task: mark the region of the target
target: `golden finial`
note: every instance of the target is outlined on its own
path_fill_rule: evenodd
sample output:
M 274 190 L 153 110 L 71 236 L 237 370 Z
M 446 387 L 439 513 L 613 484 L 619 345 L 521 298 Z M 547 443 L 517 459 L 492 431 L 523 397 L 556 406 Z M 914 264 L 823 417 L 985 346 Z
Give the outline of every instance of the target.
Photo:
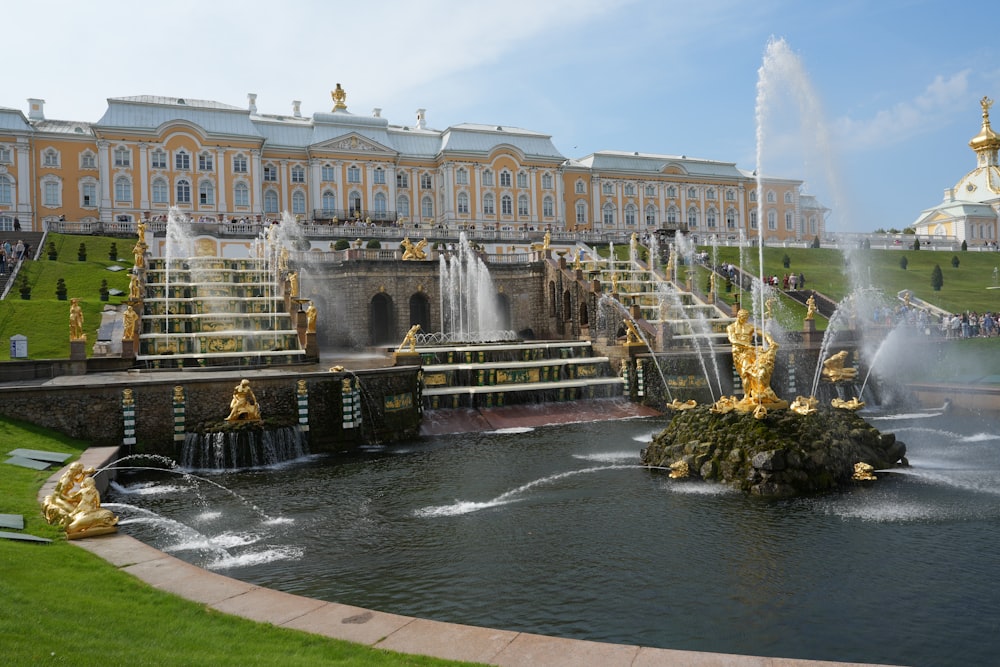
M 989 99 L 988 96 L 984 96 L 980 102 L 982 109 L 984 122 L 988 122 L 989 118 L 989 110 L 993 104 L 993 100 Z
M 331 91 L 331 96 L 334 102 L 334 105 L 332 111 L 345 110 L 347 109 L 346 102 L 346 93 L 341 86 L 341 84 L 337 82 L 335 90 Z

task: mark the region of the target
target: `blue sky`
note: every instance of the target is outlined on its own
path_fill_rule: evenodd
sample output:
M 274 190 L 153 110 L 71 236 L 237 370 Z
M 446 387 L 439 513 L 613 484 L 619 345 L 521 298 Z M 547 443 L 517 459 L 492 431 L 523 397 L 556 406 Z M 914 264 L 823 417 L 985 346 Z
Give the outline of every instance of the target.
M 829 228 L 844 232 L 908 226 L 976 164 L 967 142 L 980 130 L 980 97 L 1000 98 L 1000 42 L 983 25 L 1000 17 L 995 3 L 904 0 L 810 2 L 801 0 L 702 0 L 563 0 L 330 2 L 317 0 L 278 3 L 255 0 L 175 0 L 159 3 L 53 1 L 40 10 L 21 2 L 4 10 L 6 41 L 1 105 L 27 111 L 27 97 L 45 98 L 47 118 L 98 121 L 108 98 L 148 94 L 207 99 L 242 107 L 252 91 L 261 113 L 291 114 L 291 100 L 301 100 L 303 115 L 331 110 L 330 90 L 340 81 L 351 112 L 368 116 L 376 106 L 392 124 L 412 124 L 417 108 L 426 108 L 428 125 L 439 130 L 464 121 L 513 126 L 549 133 L 564 156 L 578 158 L 599 150 L 624 150 L 710 158 L 754 170 L 759 158 L 765 174 L 806 180 L 806 190 L 832 209 Z M 765 69 L 763 103 L 758 106 L 758 81 L 767 54 L 778 54 Z M 757 110 L 766 109 L 759 152 Z M 999 105 L 993 118 L 1000 129 Z

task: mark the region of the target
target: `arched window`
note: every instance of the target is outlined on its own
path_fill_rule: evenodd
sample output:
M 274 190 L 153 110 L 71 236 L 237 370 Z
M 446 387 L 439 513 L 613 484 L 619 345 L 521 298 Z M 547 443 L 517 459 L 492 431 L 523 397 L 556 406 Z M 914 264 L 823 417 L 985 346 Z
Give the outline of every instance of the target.
M 306 182 L 305 173 L 305 169 L 300 165 L 296 165 L 292 167 L 290 175 L 292 183 L 304 184 Z
M 575 192 L 578 194 L 586 194 L 586 186 L 585 182 L 581 179 L 576 181 L 575 188 Z
M 279 211 L 279 204 L 278 195 L 275 190 L 268 190 L 264 192 L 264 212 L 268 214 L 277 214 Z
M 758 210 L 754 209 L 750 211 L 750 225 L 751 229 L 757 229 L 758 225 L 757 215 L 757 211 Z
M 376 215 L 380 218 L 385 218 L 387 211 L 387 199 L 385 193 L 379 192 L 374 195 L 373 205 Z
M 505 169 L 500 172 L 500 178 L 499 182 L 501 187 L 511 187 L 512 183 L 511 172 Z
M 169 204 L 169 188 L 167 180 L 163 178 L 157 178 L 152 181 L 151 196 L 152 194 L 152 203 L 157 204 Z
M 726 214 L 726 225 L 728 229 L 735 229 L 738 215 L 734 208 L 728 208 Z
M 421 201 L 421 216 L 424 218 L 434 218 L 434 208 L 433 199 L 429 196 L 424 196 Z
M 668 225 L 676 226 L 678 222 L 678 208 L 672 205 L 667 210 L 666 216 Z
M 212 155 L 207 152 L 203 152 L 198 155 L 199 171 L 214 171 L 214 161 Z
M 615 208 L 611 203 L 607 203 L 603 206 L 602 211 L 603 223 L 606 225 L 615 225 Z
M 306 198 L 304 193 L 300 190 L 297 190 L 292 193 L 291 201 L 292 205 L 292 213 L 298 215 L 304 215 L 306 212 Z
M 483 201 L 483 215 L 495 215 L 495 200 L 492 194 L 489 193 L 484 196 Z
M 528 187 L 528 178 L 527 173 L 523 171 L 519 171 L 517 175 L 517 187 L 522 189 Z
M 528 197 L 525 195 L 520 195 L 518 198 L 518 216 L 525 217 L 529 216 L 529 212 Z
M 202 181 L 199 185 L 199 204 L 207 206 L 214 205 L 215 201 L 214 192 L 214 185 L 208 181 Z
M 542 175 L 541 181 L 542 185 L 542 189 L 547 190 L 553 189 L 553 176 L 547 172 Z
M 463 166 L 456 171 L 456 183 L 459 185 L 468 185 L 468 172 Z
M 652 227 L 656 226 L 657 218 L 657 210 L 655 205 L 649 204 L 645 210 L 645 222 L 647 226 Z
M 191 203 L 191 186 L 189 181 L 185 179 L 182 179 L 176 182 L 176 203 Z
M 0 175 L 0 204 L 5 205 L 13 205 L 12 194 L 13 190 L 12 186 L 13 180 L 9 175 Z
M 130 203 L 132 200 L 132 193 L 131 182 L 129 178 L 120 175 L 115 181 L 115 202 L 126 202 Z
M 240 207 L 250 207 L 249 188 L 247 183 L 243 182 L 237 182 L 234 187 L 234 205 Z
M 587 206 L 585 202 L 580 201 L 579 203 L 578 201 L 575 208 L 576 212 L 576 223 L 579 225 L 585 225 L 587 222 Z
M 788 231 L 793 231 L 794 229 L 793 214 L 790 210 L 785 213 L 785 229 Z
M 469 198 L 467 193 L 462 192 L 458 194 L 457 201 L 457 209 L 459 214 L 469 214 Z
M 776 193 L 773 191 L 768 191 L 767 194 L 767 203 L 775 203 L 776 201 Z
M 398 195 L 396 202 L 397 214 L 404 216 L 410 216 L 410 202 L 408 196 L 404 195 Z
M 175 169 L 178 170 L 185 171 L 190 170 L 190 156 L 185 150 L 179 150 L 175 156 Z M 190 201 L 190 195 L 187 200 Z
M 513 201 L 510 195 L 504 194 L 501 198 L 501 215 L 509 216 L 513 214 Z
M 777 226 L 777 218 L 775 210 L 770 210 L 767 215 L 768 219 L 768 230 L 776 230 Z
M 321 205 L 323 210 L 329 215 L 337 208 L 337 200 L 336 193 L 331 190 L 326 190 L 322 192 L 321 201 Z
M 784 195 L 784 203 L 787 204 L 792 204 L 793 202 L 793 196 L 791 192 L 785 192 Z
M 749 193 L 749 201 L 752 202 L 756 202 L 758 198 L 758 195 L 756 190 L 751 190 Z
M 706 218 L 707 227 L 711 229 L 715 229 L 717 225 L 717 211 L 713 208 L 711 208 L 707 211 Z
M 691 230 L 697 228 L 699 216 L 697 207 L 692 206 L 688 210 L 688 226 Z
M 550 196 L 545 196 L 543 199 L 543 217 L 554 217 L 554 199 Z
M 625 224 L 628 226 L 636 226 L 636 207 L 632 204 L 628 204 L 625 208 Z
M 483 173 L 483 182 L 484 186 L 494 186 L 494 175 L 492 170 L 486 169 Z

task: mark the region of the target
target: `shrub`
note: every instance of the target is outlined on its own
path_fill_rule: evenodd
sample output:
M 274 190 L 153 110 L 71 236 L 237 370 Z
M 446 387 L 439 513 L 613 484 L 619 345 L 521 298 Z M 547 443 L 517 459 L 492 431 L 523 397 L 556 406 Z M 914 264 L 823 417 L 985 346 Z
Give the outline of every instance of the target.
M 67 289 L 64 278 L 60 277 L 57 281 L 55 292 L 56 296 L 58 300 L 67 300 Z
M 350 245 L 349 241 L 345 239 L 339 239 L 334 246 L 334 250 L 341 251 L 349 249 Z
M 912 246 L 913 250 L 920 250 L 920 242 L 918 238 L 915 238 Z
M 906 256 L 902 255 L 899 261 L 899 265 L 901 269 L 905 270 L 907 269 L 908 261 Z
M 816 236 L 815 236 L 811 247 L 814 248 L 820 248 L 820 240 L 818 235 Z
M 935 263 L 931 276 L 931 285 L 934 291 L 940 291 L 943 285 L 943 274 L 941 269 L 939 265 Z
M 371 249 L 380 249 L 381 245 L 378 239 L 372 239 L 367 242 L 366 248 Z
M 109 249 L 109 261 L 116 261 L 118 256 L 116 242 L 111 242 Z
M 961 246 L 961 250 L 963 251 L 967 251 L 968 247 L 967 241 L 965 240 L 963 240 Z
M 20 280 L 19 291 L 20 295 L 23 300 L 30 300 L 31 290 L 31 286 L 28 281 L 28 278 L 26 274 L 22 274 Z
M 787 253 L 783 255 L 782 260 L 782 264 L 785 269 L 788 269 L 790 266 L 790 258 Z
M 108 285 L 106 279 L 102 279 L 101 284 L 99 289 L 100 299 L 103 301 L 107 301 L 109 298 L 109 290 Z
M 81 242 L 78 249 L 78 261 L 86 261 L 87 257 L 86 243 Z
M 960 261 L 957 255 L 954 255 L 951 260 L 951 264 L 953 268 L 959 268 L 960 262 Z
M 47 249 L 47 253 L 49 261 L 54 261 L 58 258 L 58 253 L 54 241 L 49 241 Z

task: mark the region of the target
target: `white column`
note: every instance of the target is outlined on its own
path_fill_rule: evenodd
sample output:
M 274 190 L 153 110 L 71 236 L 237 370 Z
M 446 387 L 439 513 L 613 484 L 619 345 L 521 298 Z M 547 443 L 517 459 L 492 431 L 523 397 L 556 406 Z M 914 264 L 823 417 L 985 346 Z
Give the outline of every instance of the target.
M 101 194 L 100 212 L 99 215 L 102 222 L 111 222 L 113 217 L 111 193 L 110 160 L 109 149 L 110 143 L 104 139 L 97 142 L 98 150 L 98 163 Z
M 216 172 L 217 176 L 216 189 L 216 193 L 217 213 L 222 213 L 228 218 L 230 217 L 228 209 L 227 196 L 228 188 L 232 178 L 228 178 L 229 172 L 229 166 L 226 160 L 227 149 L 219 146 L 216 151 Z
M 321 165 L 320 160 L 314 158 L 309 161 L 308 178 L 310 209 L 308 212 L 309 219 L 314 219 L 314 212 L 318 209 L 322 208 Z
M 32 187 L 32 165 L 30 157 L 30 146 L 25 138 L 18 138 L 15 153 L 15 165 L 17 176 L 17 188 L 15 194 L 14 209 L 25 229 L 40 230 L 40 223 L 37 229 L 34 225 L 32 213 L 32 201 L 31 197 Z
M 148 151 L 149 145 L 145 143 L 139 143 L 138 147 L 139 151 L 139 184 L 138 188 L 139 194 L 139 207 L 143 212 L 150 209 L 149 190 L 150 192 L 148 161 Z
M 252 215 L 263 215 L 263 187 L 262 178 L 263 176 L 260 150 L 254 149 L 250 151 L 251 157 L 251 163 L 250 167 L 251 173 L 251 179 L 252 193 L 251 209 Z

